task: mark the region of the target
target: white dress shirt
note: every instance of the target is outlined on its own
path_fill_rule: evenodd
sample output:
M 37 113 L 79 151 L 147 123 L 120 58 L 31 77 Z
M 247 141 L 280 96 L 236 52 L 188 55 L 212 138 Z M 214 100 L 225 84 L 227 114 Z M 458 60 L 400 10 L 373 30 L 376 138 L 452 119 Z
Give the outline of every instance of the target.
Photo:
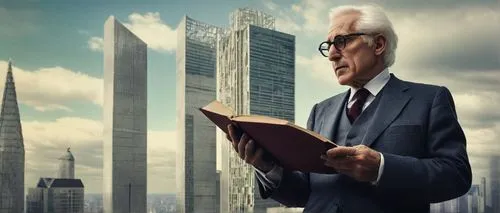
M 364 88 L 368 90 L 370 94 L 367 98 L 363 106 L 362 110 L 364 110 L 372 103 L 375 98 L 390 79 L 390 74 L 387 68 L 380 73 L 364 85 Z M 267 174 L 260 170 L 256 168 L 255 169 L 264 179 L 264 186 L 270 188 L 276 188 L 278 183 L 280 182 L 283 169 L 280 166 L 277 165 L 270 171 Z M 381 158 L 378 175 L 376 180 L 370 183 L 375 185 L 378 183 L 383 172 L 384 166 L 384 158 L 382 154 L 383 153 L 379 153 Z M 348 100 L 348 104 L 347 107 L 350 108 L 354 103 L 357 100 L 352 98 L 358 89 L 351 87 L 350 90 L 350 96 Z

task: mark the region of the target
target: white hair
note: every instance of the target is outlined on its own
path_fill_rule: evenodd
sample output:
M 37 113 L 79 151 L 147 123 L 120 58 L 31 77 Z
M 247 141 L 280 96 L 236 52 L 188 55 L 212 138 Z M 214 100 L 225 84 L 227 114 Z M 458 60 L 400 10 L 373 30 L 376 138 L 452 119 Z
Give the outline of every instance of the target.
M 329 14 L 330 25 L 329 28 L 330 29 L 334 26 L 335 20 L 338 16 L 343 15 L 347 13 L 351 13 L 355 12 L 360 13 L 360 17 L 355 22 L 354 29 L 360 32 L 369 34 L 378 33 L 382 34 L 386 39 L 386 48 L 383 57 L 385 66 L 389 67 L 393 65 L 395 61 L 395 53 L 397 46 L 398 38 L 394 30 L 391 22 L 387 16 L 382 8 L 374 4 L 368 4 L 366 5 L 349 5 L 332 8 Z M 363 36 L 363 39 L 371 46 L 373 43 L 373 37 L 367 37 Z

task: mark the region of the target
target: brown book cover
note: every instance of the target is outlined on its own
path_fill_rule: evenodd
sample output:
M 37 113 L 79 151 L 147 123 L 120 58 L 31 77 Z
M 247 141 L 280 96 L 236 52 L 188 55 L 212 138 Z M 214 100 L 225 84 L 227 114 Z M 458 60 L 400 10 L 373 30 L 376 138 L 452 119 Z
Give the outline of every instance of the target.
M 288 121 L 267 116 L 255 115 L 244 115 L 234 116 L 232 109 L 217 101 L 214 101 L 200 109 L 203 114 L 223 131 L 228 134 L 227 126 L 232 123 L 255 140 L 259 146 L 264 148 L 276 160 L 278 164 L 288 169 L 309 172 L 331 174 L 336 173 L 334 169 L 324 165 L 324 160 L 319 157 L 327 151 L 337 145 L 324 137 L 314 132 L 294 124 Z

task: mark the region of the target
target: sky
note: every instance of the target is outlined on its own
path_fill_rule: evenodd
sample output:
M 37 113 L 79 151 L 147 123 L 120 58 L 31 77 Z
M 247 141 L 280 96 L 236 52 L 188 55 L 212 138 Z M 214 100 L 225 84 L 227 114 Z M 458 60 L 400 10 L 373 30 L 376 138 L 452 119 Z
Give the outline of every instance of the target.
M 246 1 L 242 0 L 142 1 L 74 1 L 70 3 L 60 0 L 44 1 L 28 0 L 23 3 L 0 1 L 0 80 L 4 81 L 9 57 L 13 60 L 15 81 L 19 102 L 26 154 L 25 187 L 34 187 L 39 177 L 53 177 L 57 172 L 58 158 L 70 147 L 76 159 L 76 177 L 83 180 L 86 193 L 100 193 L 102 188 L 102 114 L 103 92 L 103 55 L 102 48 L 104 21 L 112 15 L 148 44 L 148 193 L 175 193 L 175 153 L 176 149 L 175 96 L 175 72 L 176 28 L 184 15 L 209 24 L 225 27 L 229 26 L 229 13 L 241 7 L 249 7 L 273 15 L 276 19 L 276 29 L 296 36 L 296 111 L 295 122 L 304 127 L 311 108 L 314 104 L 349 89 L 338 84 L 327 59 L 319 54 L 316 47 L 326 38 L 329 9 L 339 5 L 365 3 L 369 1 L 325 0 L 264 0 Z M 403 80 L 446 86 L 452 92 L 458 113 L 458 118 L 466 133 L 468 153 L 473 167 L 475 183 L 479 182 L 479 176 L 489 176 L 488 163 L 492 157 L 500 157 L 500 103 L 500 95 L 496 92 L 500 87 L 500 8 L 498 0 L 443 0 L 433 1 L 381 0 L 375 2 L 384 7 L 393 24 L 399 39 L 395 64 L 388 70 Z

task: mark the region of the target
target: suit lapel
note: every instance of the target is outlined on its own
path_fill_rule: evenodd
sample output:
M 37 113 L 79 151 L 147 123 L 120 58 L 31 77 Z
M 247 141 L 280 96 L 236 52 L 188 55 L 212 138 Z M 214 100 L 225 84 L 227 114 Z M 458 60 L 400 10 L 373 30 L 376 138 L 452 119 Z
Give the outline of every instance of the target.
M 323 116 L 323 120 L 320 132 L 321 134 L 334 142 L 335 142 L 335 131 L 336 131 L 339 124 L 341 113 L 344 112 L 344 107 L 350 93 L 350 91 L 348 90 L 339 96 L 335 99 L 331 101 L 329 106 L 327 110 L 325 111 L 325 115 Z
M 391 78 L 387 84 L 381 92 L 381 96 L 376 110 L 371 124 L 368 128 L 367 133 L 362 142 L 363 145 L 370 147 L 376 139 L 394 120 L 399 114 L 406 105 L 411 98 L 410 94 L 404 93 L 408 88 L 403 82 L 391 74 Z

